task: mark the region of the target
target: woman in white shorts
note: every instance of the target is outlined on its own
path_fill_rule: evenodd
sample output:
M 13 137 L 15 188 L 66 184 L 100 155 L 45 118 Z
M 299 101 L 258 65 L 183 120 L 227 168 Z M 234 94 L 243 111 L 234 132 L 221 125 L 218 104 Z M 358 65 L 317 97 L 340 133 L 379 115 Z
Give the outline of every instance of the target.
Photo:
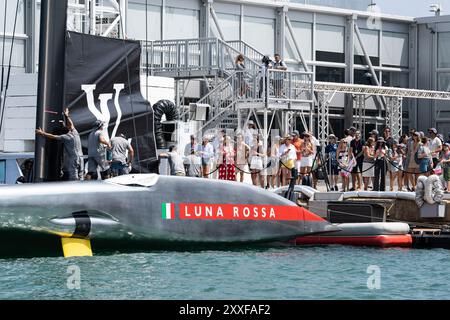
M 368 190 L 369 185 L 371 177 L 372 178 L 374 178 L 375 174 L 374 165 L 374 152 L 375 154 L 374 145 L 375 141 L 373 138 L 369 138 L 366 144 L 363 148 L 364 159 L 363 162 L 363 170 L 362 174 L 364 186 L 364 190 Z

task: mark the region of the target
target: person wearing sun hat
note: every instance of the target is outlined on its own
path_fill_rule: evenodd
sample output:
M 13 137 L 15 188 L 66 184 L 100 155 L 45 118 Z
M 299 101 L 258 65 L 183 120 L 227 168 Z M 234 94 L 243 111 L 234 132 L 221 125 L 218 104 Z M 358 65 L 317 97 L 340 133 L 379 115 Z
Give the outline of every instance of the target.
M 280 147 L 279 152 L 279 156 L 281 164 L 282 172 L 282 179 L 281 183 L 283 186 L 288 185 L 291 177 L 291 170 L 295 168 L 295 162 L 297 158 L 296 150 L 292 142 L 293 139 L 291 135 L 286 135 L 284 138 L 284 145 Z

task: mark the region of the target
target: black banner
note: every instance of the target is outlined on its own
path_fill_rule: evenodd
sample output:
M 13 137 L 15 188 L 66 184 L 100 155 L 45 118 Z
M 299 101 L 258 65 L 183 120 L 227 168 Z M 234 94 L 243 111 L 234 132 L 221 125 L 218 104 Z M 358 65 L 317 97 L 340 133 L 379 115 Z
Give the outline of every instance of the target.
M 140 91 L 140 63 L 141 47 L 139 42 L 127 40 L 109 38 L 73 32 L 67 32 L 66 41 L 65 74 L 65 104 L 70 110 L 70 114 L 74 123 L 82 138 L 83 147 L 87 149 L 87 137 L 93 128 L 93 124 L 97 119 L 108 123 L 108 133 L 110 138 L 123 134 L 131 141 L 136 154 L 133 166 L 134 171 L 148 172 L 150 164 L 156 159 L 156 150 L 154 132 L 153 111 L 149 102 L 145 100 Z

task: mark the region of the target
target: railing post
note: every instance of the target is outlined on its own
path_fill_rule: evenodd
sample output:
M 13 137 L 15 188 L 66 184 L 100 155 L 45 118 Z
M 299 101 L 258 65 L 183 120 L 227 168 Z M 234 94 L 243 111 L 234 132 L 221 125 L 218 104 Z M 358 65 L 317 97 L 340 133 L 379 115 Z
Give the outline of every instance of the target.
M 289 72 L 288 75 L 289 82 L 288 84 L 288 88 L 289 92 L 287 96 L 290 102 L 292 99 L 292 72 Z
M 264 85 L 264 101 L 267 108 L 269 105 L 269 101 L 270 85 L 270 81 L 271 71 L 267 69 L 265 70 Z
M 154 43 L 155 42 L 151 41 L 151 59 L 150 57 L 151 61 L 151 74 L 153 77 L 154 73 L 154 59 L 155 55 L 154 50 Z
M 189 40 L 186 40 L 185 43 L 185 68 L 188 69 L 189 67 Z
M 159 47 L 160 47 L 161 63 L 161 68 L 162 70 L 165 66 L 165 52 L 162 42 Z
M 219 46 L 219 42 L 217 38 L 216 39 L 216 66 L 218 68 L 220 68 L 220 59 Z

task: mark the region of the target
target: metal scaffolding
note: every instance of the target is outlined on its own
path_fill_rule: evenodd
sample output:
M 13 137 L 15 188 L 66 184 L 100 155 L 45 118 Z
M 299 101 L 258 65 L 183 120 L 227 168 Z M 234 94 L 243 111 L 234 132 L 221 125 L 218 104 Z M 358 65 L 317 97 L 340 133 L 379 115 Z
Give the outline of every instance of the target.
M 360 132 L 364 133 L 366 129 L 366 116 L 365 112 L 366 108 L 366 96 L 362 94 L 357 94 L 359 95 L 354 95 L 353 99 L 354 109 L 355 113 L 356 113 L 354 118 L 356 119 L 355 123 L 356 127 Z
M 68 30 L 87 33 L 94 35 L 99 35 L 107 37 L 112 37 L 116 38 L 121 37 L 126 37 L 126 22 L 127 0 L 78 0 L 73 2 L 69 3 L 68 10 Z
M 392 135 L 394 139 L 399 139 L 402 133 L 402 109 L 403 97 L 387 97 L 386 116 L 386 123 L 387 127 L 391 128 Z
M 319 82 L 315 82 L 314 89 L 317 92 L 328 92 L 326 91 L 356 94 L 364 94 L 369 95 L 390 97 L 413 98 L 419 99 L 442 100 L 450 100 L 450 92 L 434 91 L 415 89 L 411 89 L 391 87 L 372 86 L 366 85 L 360 85 L 339 83 Z

